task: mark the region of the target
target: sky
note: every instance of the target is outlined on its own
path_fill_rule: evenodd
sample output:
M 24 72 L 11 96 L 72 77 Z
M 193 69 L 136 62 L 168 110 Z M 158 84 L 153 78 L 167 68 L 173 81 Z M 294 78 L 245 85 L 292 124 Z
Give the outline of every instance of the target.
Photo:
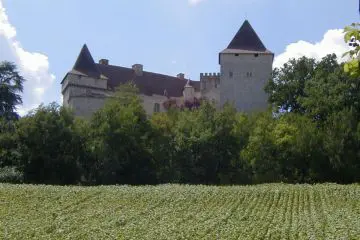
M 188 79 L 199 80 L 200 73 L 219 72 L 218 53 L 226 47 L 241 26 L 245 19 L 249 21 L 267 48 L 275 54 L 274 67 L 279 67 L 290 59 L 305 56 L 320 59 L 330 53 L 337 53 L 341 62 L 341 55 L 348 49 L 343 40 L 343 28 L 354 22 L 359 22 L 358 0 L 177 0 L 108 0 L 104 1 L 92 0 L 0 0 L 0 62 L 6 60 L 16 63 L 20 72 L 27 80 L 24 85 L 23 104 L 17 111 L 22 115 L 42 103 L 47 104 L 54 101 L 61 104 L 61 81 L 74 64 L 83 44 L 87 44 L 95 61 L 104 58 L 109 59 L 110 64 L 130 67 L 136 63 L 144 64 L 144 70 L 176 76 L 181 71 Z

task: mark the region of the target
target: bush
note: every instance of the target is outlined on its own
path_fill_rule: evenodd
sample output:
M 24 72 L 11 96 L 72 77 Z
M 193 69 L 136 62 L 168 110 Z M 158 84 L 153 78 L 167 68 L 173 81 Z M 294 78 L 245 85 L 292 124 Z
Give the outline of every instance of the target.
M 3 183 L 22 183 L 23 181 L 23 174 L 14 167 L 3 167 L 5 168 L 0 168 L 0 182 Z

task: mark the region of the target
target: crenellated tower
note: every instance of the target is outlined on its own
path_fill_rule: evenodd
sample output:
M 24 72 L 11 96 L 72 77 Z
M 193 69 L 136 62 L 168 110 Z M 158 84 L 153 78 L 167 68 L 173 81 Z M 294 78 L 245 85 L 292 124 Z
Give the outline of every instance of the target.
M 200 76 L 200 86 L 201 96 L 206 98 L 211 101 L 216 101 L 214 102 L 219 103 L 220 85 L 220 73 L 201 73 Z

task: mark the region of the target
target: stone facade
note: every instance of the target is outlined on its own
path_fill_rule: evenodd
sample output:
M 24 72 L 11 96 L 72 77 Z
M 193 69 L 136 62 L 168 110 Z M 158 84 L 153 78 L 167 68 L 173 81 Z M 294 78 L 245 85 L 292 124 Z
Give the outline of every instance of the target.
M 163 103 L 171 99 L 179 106 L 184 105 L 185 101 L 191 101 L 202 98 L 210 100 L 220 107 L 226 102 L 233 103 L 238 111 L 248 112 L 252 111 L 263 110 L 267 108 L 267 96 L 264 90 L 264 86 L 271 76 L 273 58 L 274 54 L 267 50 L 250 25 L 246 20 L 227 48 L 219 54 L 220 73 L 200 73 L 200 82 L 186 79 L 184 74 L 180 73 L 175 77 L 149 72 L 145 72 L 142 64 L 135 64 L 130 68 L 126 68 L 109 65 L 108 59 L 102 59 L 96 64 L 85 44 L 73 68 L 65 77 L 62 82 L 63 105 L 72 108 L 75 115 L 88 118 L 97 110 L 103 106 L 107 98 L 113 94 L 116 86 L 131 80 L 138 86 L 145 111 L 149 115 L 154 113 L 166 111 Z
M 221 105 L 228 101 L 234 104 L 238 111 L 248 112 L 251 111 L 263 110 L 267 108 L 267 101 L 268 97 L 264 90 L 264 86 L 271 76 L 273 56 L 271 54 L 261 53 L 245 53 L 241 54 L 233 53 L 220 53 L 221 76 L 220 79 L 221 84 L 220 93 L 220 103 Z

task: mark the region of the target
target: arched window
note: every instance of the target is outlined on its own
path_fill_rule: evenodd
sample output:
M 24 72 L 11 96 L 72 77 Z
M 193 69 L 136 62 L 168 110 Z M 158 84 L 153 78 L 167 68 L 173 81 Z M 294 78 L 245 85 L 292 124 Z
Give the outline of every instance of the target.
M 154 112 L 160 112 L 160 104 L 159 103 L 155 103 L 154 106 Z

